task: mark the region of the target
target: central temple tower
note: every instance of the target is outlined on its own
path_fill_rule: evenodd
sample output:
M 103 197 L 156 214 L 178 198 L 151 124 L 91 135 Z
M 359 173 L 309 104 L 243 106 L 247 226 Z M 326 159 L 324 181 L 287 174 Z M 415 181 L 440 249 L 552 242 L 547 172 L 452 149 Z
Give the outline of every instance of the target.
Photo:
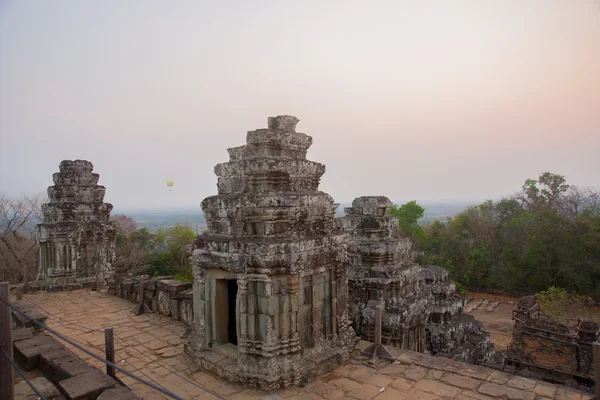
M 294 131 L 298 119 L 292 116 L 269 117 L 268 128 L 247 132 L 246 145 L 229 149 L 230 161 L 216 166 L 214 171 L 218 177 L 218 195 L 207 198 L 201 203 L 209 230 L 196 238 L 192 259 L 194 274 L 194 329 L 185 349 L 202 367 L 230 380 L 267 389 L 297 384 L 333 368 L 347 358 L 355 337 L 348 318 L 347 235 L 336 229 L 334 217 L 336 206 L 331 197 L 317 188 L 326 166 L 306 159 L 306 154 L 313 141 L 310 136 Z

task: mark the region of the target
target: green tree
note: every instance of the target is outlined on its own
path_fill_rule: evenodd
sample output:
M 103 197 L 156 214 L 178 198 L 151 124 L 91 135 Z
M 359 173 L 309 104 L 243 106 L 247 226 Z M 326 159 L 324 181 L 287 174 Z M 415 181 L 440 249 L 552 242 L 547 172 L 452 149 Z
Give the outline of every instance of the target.
M 548 209 L 554 210 L 561 195 L 569 189 L 569 185 L 567 185 L 565 177 L 561 175 L 545 172 L 539 176 L 538 180 L 527 179 L 522 188 L 523 192 L 519 196 L 523 206 L 530 210 L 539 211 L 537 210 Z
M 400 230 L 403 234 L 411 238 L 416 247 L 420 247 L 421 243 L 424 238 L 423 228 L 419 225 L 418 220 L 422 218 L 424 213 L 424 208 L 417 204 L 415 200 L 406 203 L 400 206 L 392 205 L 391 211 L 391 215 L 398 219 Z
M 192 229 L 188 226 L 182 225 L 178 225 L 166 231 L 167 236 L 166 240 L 168 247 L 168 252 L 171 266 L 176 273 L 187 280 L 191 280 L 192 274 L 190 260 L 191 251 L 190 247 L 195 239 L 196 235 Z
M 558 174 L 544 173 L 536 180 L 526 180 L 522 192 L 512 198 L 506 198 L 497 202 L 489 201 L 467 209 L 447 221 L 435 221 L 428 223 L 423 231 L 422 248 L 425 254 L 420 258 L 419 262 L 439 265 L 447 269 L 454 280 L 466 285 L 485 288 L 497 288 L 512 291 L 540 291 L 552 286 L 557 286 L 579 293 L 595 293 L 600 296 L 600 196 L 597 189 L 589 188 L 583 189 L 568 185 L 564 177 Z M 406 213 L 395 212 L 403 221 L 407 221 Z

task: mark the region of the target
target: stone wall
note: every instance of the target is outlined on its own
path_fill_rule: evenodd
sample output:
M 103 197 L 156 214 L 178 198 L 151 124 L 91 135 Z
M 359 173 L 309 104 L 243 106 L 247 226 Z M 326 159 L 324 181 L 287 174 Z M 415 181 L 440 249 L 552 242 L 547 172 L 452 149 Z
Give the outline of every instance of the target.
M 181 321 L 191 326 L 193 321 L 192 287 L 192 283 L 178 281 L 171 278 L 173 277 L 159 277 L 150 279 L 148 276 L 138 276 L 136 277 L 114 277 L 109 280 L 108 285 L 108 293 L 129 300 L 134 303 L 138 304 L 140 300 L 140 280 L 144 279 L 144 303 L 149 310 L 168 316 Z

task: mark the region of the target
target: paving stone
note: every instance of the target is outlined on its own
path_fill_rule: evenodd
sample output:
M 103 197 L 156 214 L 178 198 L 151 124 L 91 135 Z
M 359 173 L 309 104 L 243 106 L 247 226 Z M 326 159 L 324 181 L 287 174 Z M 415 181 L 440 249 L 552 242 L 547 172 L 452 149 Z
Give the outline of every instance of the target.
M 557 389 L 555 396 L 555 400 L 582 400 L 582 397 L 581 392 L 569 388 L 561 387 Z
M 515 388 L 524 390 L 531 391 L 534 389 L 536 382 L 535 380 L 530 379 L 518 376 L 514 376 L 507 382 L 507 386 Z
M 416 390 L 413 390 L 406 399 L 411 400 L 435 400 L 440 399 L 440 397 L 431 393 L 424 392 Z
M 491 374 L 493 370 L 481 366 L 465 364 L 466 365 L 468 365 L 468 367 L 464 369 L 460 372 L 462 375 L 466 375 L 474 378 L 482 380 L 486 380 Z
M 404 372 L 404 376 L 409 379 L 416 381 L 418 381 L 425 378 L 426 374 L 427 374 L 428 370 L 424 368 L 419 366 L 415 367 L 414 366 L 409 368 Z
M 507 398 L 511 400 L 532 400 L 536 397 L 533 393 L 493 383 L 488 382 L 484 382 L 479 388 L 477 392 L 494 397 L 503 397 Z
M 359 365 L 359 366 L 348 374 L 347 377 L 354 380 L 361 381 L 367 379 L 376 372 L 376 370 L 372 368 L 363 365 Z
M 537 382 L 534 389 L 534 393 L 539 396 L 547 397 L 552 399 L 555 395 L 557 390 L 556 386 L 549 383 L 538 381 Z
M 145 347 L 150 348 L 148 349 L 154 350 L 161 349 L 168 346 L 168 344 L 160 340 L 153 340 L 145 344 Z
M 373 399 L 378 400 L 403 400 L 407 398 L 410 394 L 408 393 L 399 391 L 392 388 L 389 388 L 382 392 Z
M 14 343 L 14 356 L 18 363 L 23 366 L 27 370 L 32 370 L 38 367 L 39 355 L 43 352 L 65 348 L 62 344 L 50 336 L 41 334 L 28 339 L 21 340 Z
M 413 388 L 425 392 L 432 393 L 440 397 L 448 397 L 452 398 L 460 393 L 460 389 L 449 385 L 447 385 L 435 380 L 424 379 L 416 383 Z
M 344 391 L 337 389 L 335 389 L 331 391 L 324 394 L 323 397 L 328 400 L 337 400 L 342 399 L 346 396 L 345 395 Z
M 380 393 L 380 388 L 369 384 L 359 383 L 359 386 L 346 393 L 350 397 L 361 400 L 366 399 L 371 399 L 376 396 Z
M 388 386 L 394 379 L 391 377 L 383 375 L 378 374 L 374 374 L 363 380 L 360 380 L 361 382 L 370 384 L 380 388 Z
M 414 385 L 415 383 L 414 381 L 399 377 L 394 380 L 391 384 L 391 386 L 399 390 L 408 392 Z
M 442 378 L 442 382 L 443 381 L 453 386 L 459 387 L 465 389 L 469 389 L 474 390 L 480 385 L 481 381 L 470 377 L 446 372 Z
M 487 379 L 487 381 L 499 384 L 506 384 L 514 375 L 506 373 L 499 371 L 495 371 L 491 373 L 491 374 Z
M 405 372 L 406 371 L 406 367 L 400 364 L 397 364 L 393 363 L 377 371 L 381 374 L 393 376 L 398 376 Z
M 59 383 L 60 388 L 69 399 L 76 400 L 94 400 L 105 390 L 117 386 L 117 382 L 113 379 L 99 370 L 95 369 L 92 371 L 64 380 Z
M 105 390 L 96 400 L 141 400 L 142 398 L 138 396 L 134 393 L 128 388 L 124 387 L 116 387 L 111 389 Z
M 336 387 L 345 391 L 350 391 L 356 389 L 360 386 L 360 383 L 356 382 L 356 381 L 348 379 L 349 378 L 342 378 L 331 381 L 330 384 Z
M 476 400 L 494 400 L 495 398 L 476 392 L 467 390 L 463 390 L 455 399 L 456 400 L 471 400 L 475 399 Z
M 430 369 L 427 373 L 426 377 L 428 378 L 426 379 L 438 380 L 444 375 L 445 371 L 433 369 Z

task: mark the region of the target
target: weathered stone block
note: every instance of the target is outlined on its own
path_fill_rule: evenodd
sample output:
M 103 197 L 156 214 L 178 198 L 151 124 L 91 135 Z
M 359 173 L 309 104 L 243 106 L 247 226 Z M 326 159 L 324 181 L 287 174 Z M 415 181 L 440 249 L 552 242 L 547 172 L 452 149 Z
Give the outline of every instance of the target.
M 158 289 L 161 290 L 166 291 L 170 293 L 177 293 L 188 290 L 192 288 L 192 283 L 188 282 L 182 282 L 175 280 L 160 280 L 157 284 Z
M 32 329 L 33 328 L 20 328 L 18 329 L 13 329 L 12 332 L 12 337 L 13 343 L 17 341 L 18 341 L 31 338 L 33 336 Z
M 47 335 L 38 335 L 28 339 L 22 340 L 14 343 L 14 356 L 18 363 L 28 370 L 34 370 L 38 365 L 39 357 L 41 353 L 53 350 L 64 349 L 63 345 L 52 337 Z
M 51 364 L 54 360 L 75 356 L 72 352 L 66 349 L 61 349 L 57 350 L 53 350 L 41 353 L 39 358 L 38 369 L 51 381 L 56 383 L 58 380 L 56 376 L 54 368 L 52 368 Z
M 192 301 L 188 300 L 182 300 L 180 303 L 180 316 L 182 321 L 187 324 L 190 325 L 192 324 L 194 316 L 193 312 L 193 308 Z
M 30 309 L 28 310 L 20 310 L 24 313 L 18 312 L 13 310 L 12 314 L 14 319 L 19 327 L 31 327 L 38 331 L 42 329 L 39 325 L 31 321 L 34 320 L 44 325 L 47 319 L 47 315 L 40 312 L 36 309 Z
M 158 295 L 157 295 L 153 297 L 151 301 L 151 308 L 153 312 L 158 312 L 159 310 L 158 299 Z
M 49 367 L 53 372 L 53 375 L 56 379 L 55 383 L 93 370 L 94 368 L 77 357 L 73 355 L 73 356 L 59 358 L 55 359 L 50 362 Z
M 69 399 L 76 400 L 96 400 L 102 392 L 106 390 L 117 386 L 117 382 L 113 379 L 99 370 L 93 369 L 92 371 L 84 373 L 62 381 L 59 384 L 61 389 Z
M 158 311 L 164 315 L 170 315 L 171 309 L 170 311 L 171 305 L 171 300 L 169 296 L 165 291 L 159 290 L 158 297 Z
M 180 306 L 180 301 L 176 299 L 172 299 L 171 301 L 170 312 L 171 315 L 174 319 L 179 320 L 180 320 L 180 309 L 179 304 Z
M 34 388 L 35 387 L 38 392 L 48 400 L 57 400 L 62 398 L 57 388 L 44 377 L 30 378 L 30 382 Z M 14 386 L 14 398 L 18 400 L 21 399 L 40 399 L 25 381 L 22 381 Z

